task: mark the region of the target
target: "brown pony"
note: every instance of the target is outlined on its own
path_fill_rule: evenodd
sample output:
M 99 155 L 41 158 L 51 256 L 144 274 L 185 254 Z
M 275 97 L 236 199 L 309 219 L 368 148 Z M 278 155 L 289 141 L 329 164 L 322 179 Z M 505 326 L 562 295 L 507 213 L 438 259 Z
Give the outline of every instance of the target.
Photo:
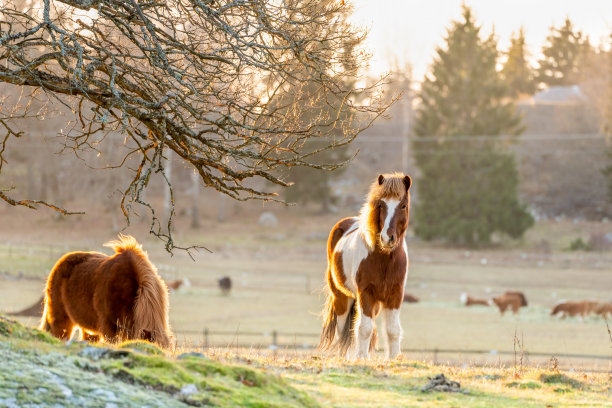
M 578 315 L 582 318 L 586 317 L 588 315 L 596 309 L 599 303 L 592 301 L 584 301 L 576 301 L 578 302 L 564 301 L 559 303 L 555 306 L 551 312 L 551 316 L 559 315 L 563 319 L 568 315 L 571 317 Z
M 509 307 L 512 310 L 513 314 L 517 314 L 520 308 L 528 305 L 526 298 L 522 292 L 514 291 L 507 291 L 502 295 L 495 297 L 490 300 L 491 304 L 495 304 L 498 308 L 502 316 Z
M 104 245 L 110 247 L 116 252 L 112 257 L 96 252 L 74 252 L 64 255 L 56 264 L 49 275 L 46 288 L 45 305 L 40 329 L 48 331 L 58 338 L 68 339 L 77 326 L 81 328 L 84 340 L 97 341 L 102 339 L 116 341 L 132 339 L 144 339 L 156 342 L 162 347 L 166 348 L 170 346 L 171 333 L 168 321 L 168 289 L 139 243 L 133 237 L 120 234 L 119 240 L 109 242 Z
M 329 292 L 326 305 L 323 311 L 324 321 L 319 347 L 323 350 L 331 348 L 337 333 L 339 339 L 335 345 L 341 355 L 349 357 L 367 358 L 369 353 L 375 346 L 377 337 L 373 319 L 382 311 L 386 329 L 389 358 L 394 358 L 399 354 L 401 330 L 399 313 L 403 300 L 404 286 L 407 274 L 408 260 L 405 232 L 408 227 L 411 178 L 401 173 L 379 175 L 371 186 L 367 201 L 363 206 L 359 217 L 346 218 L 340 221 L 333 227 L 329 236 L 327 249 L 328 259 L 327 279 Z M 358 347 L 353 354 L 353 346 L 356 342 Z
M 184 285 L 184 280 L 182 279 L 177 279 L 179 280 L 175 280 L 167 282 L 166 283 L 167 286 L 170 291 L 175 291 L 177 290 Z
M 465 306 L 473 306 L 477 305 L 486 306 L 490 306 L 490 304 L 489 300 L 483 299 L 474 298 L 469 295 L 466 293 L 462 293 L 460 300 Z
M 612 315 L 612 303 L 601 303 L 595 308 L 595 313 L 605 319 L 609 316 L 607 315 Z
M 39 300 L 29 307 L 16 312 L 10 312 L 6 314 L 10 316 L 40 317 L 44 310 L 44 296 L 39 299 Z

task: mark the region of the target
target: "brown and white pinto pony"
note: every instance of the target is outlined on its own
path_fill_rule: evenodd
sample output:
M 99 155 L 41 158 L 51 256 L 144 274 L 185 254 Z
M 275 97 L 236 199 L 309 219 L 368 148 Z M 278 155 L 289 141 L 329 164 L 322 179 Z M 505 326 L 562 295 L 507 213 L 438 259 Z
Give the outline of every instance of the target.
M 170 346 L 171 333 L 168 321 L 168 289 L 139 243 L 133 237 L 120 234 L 119 239 L 104 244 L 114 250 L 115 254 L 111 256 L 96 252 L 74 252 L 64 255 L 56 264 L 49 275 L 46 287 L 45 304 L 40 328 L 61 339 L 68 339 L 75 328 L 80 327 L 83 334 L 83 339 L 91 341 L 121 341 L 133 339 L 143 339 L 152 341 L 165 348 Z
M 336 333 L 339 337 L 335 346 L 343 357 L 367 358 L 369 353 L 375 346 L 377 337 L 374 319 L 382 311 L 386 328 L 388 358 L 394 358 L 400 353 L 400 308 L 402 304 L 408 265 L 408 258 L 405 234 L 409 220 L 409 214 L 411 177 L 402 173 L 380 174 L 372 185 L 359 217 L 345 218 L 336 224 L 329 235 L 327 251 L 328 257 L 327 279 L 329 292 L 324 312 L 324 321 L 319 348 L 325 351 L 333 346 Z

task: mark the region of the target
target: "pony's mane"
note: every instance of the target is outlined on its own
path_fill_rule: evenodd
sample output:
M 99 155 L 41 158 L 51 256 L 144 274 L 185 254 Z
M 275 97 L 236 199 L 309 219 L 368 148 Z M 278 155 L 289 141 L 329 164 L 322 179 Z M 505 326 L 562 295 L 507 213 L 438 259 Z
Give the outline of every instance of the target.
M 404 183 L 404 174 L 400 172 L 383 174 L 384 179 L 382 184 L 379 185 L 378 178 L 372 183 L 365 202 L 361 209 L 359 219 L 359 227 L 364 238 L 371 251 L 375 245 L 375 236 L 371 222 L 370 214 L 374 208 L 373 203 L 378 200 L 391 198 L 401 200 L 406 193 L 406 186 Z
M 395 173 L 383 174 L 384 179 L 382 184 L 379 184 L 377 179 L 371 184 L 368 196 L 368 202 L 371 202 L 380 199 L 394 198 L 399 200 L 402 199 L 406 192 L 406 186 L 404 183 L 404 174 L 396 171 Z
M 121 253 L 129 250 L 133 250 L 137 252 L 144 253 L 142 247 L 133 236 L 127 235 L 120 233 L 117 240 L 113 240 L 108 242 L 103 245 L 111 248 L 117 253 Z

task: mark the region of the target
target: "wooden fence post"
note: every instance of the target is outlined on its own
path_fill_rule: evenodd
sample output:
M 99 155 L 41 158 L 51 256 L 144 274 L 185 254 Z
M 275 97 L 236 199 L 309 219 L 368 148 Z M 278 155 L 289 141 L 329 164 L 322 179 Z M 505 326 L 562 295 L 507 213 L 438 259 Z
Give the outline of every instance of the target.
M 204 333 L 203 331 L 204 339 L 204 348 L 209 348 L 209 331 L 207 327 L 205 328 L 204 329 Z
M 275 329 L 272 333 L 272 349 L 275 350 L 278 348 L 277 337 L 278 337 L 278 333 Z

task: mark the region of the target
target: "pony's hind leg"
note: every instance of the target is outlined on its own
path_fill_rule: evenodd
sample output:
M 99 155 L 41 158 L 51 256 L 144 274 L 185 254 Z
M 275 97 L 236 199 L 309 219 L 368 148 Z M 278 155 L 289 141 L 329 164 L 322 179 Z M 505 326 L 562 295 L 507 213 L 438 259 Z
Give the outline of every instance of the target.
M 58 302 L 54 302 L 52 306 L 47 305 L 47 312 L 45 315 L 44 328 L 50 332 L 55 337 L 66 340 L 70 338 L 74 329 L 75 325 L 66 312 L 62 304 Z

